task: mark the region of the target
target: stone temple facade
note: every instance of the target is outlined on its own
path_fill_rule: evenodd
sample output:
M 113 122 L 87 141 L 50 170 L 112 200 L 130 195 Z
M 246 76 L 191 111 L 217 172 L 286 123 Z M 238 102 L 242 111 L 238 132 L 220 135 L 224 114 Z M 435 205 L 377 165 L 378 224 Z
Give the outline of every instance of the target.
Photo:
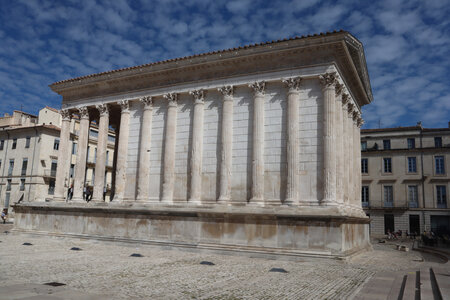
M 203 249 L 292 256 L 305 255 L 341 257 L 369 248 L 368 220 L 361 207 L 360 145 L 361 107 L 373 101 L 362 44 L 348 32 L 342 31 L 259 44 L 165 61 L 56 82 L 49 87 L 63 97 L 61 113 L 63 117 L 54 201 L 47 203 L 31 202 L 16 204 L 16 230 L 82 237 L 128 241 Z M 99 130 L 93 199 L 89 204 L 82 201 L 88 132 L 92 120 L 96 120 Z M 73 199 L 66 202 L 64 180 L 68 176 L 69 134 L 68 126 L 73 113 L 81 117 Z M 115 127 L 117 134 L 113 201 L 103 202 L 106 139 L 109 127 Z

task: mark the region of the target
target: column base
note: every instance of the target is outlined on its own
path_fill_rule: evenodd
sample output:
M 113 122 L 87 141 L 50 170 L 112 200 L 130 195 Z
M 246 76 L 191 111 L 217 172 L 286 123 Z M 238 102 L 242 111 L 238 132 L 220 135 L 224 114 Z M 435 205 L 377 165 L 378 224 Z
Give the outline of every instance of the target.
M 324 200 L 320 201 L 320 205 L 323 206 L 338 206 L 338 204 L 335 199 L 322 199 Z
M 259 207 L 265 206 L 264 199 L 262 198 L 252 198 L 247 205 L 252 206 L 261 206 Z
M 219 196 L 218 201 L 217 199 L 217 204 L 229 204 L 231 200 L 231 198 L 229 197 L 223 196 Z
M 87 202 L 86 201 L 86 200 L 82 198 L 78 198 L 74 197 L 68 202 L 83 203 Z
M 200 199 L 196 198 L 192 198 L 188 200 L 188 204 L 193 205 L 200 205 L 202 204 Z
M 299 200 L 297 199 L 291 198 L 287 198 L 289 199 L 285 199 L 283 203 L 282 204 L 282 205 L 291 206 L 295 206 L 299 205 Z
M 66 201 L 65 197 L 61 196 L 57 196 L 53 197 L 52 201 L 57 202 L 64 202 Z

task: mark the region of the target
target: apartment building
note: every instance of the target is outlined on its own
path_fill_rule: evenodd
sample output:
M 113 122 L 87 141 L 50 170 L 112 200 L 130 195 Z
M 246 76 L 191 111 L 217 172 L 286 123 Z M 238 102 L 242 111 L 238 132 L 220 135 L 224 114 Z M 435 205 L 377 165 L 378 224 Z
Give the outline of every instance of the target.
M 12 204 L 19 201 L 48 201 L 53 198 L 58 160 L 58 153 L 59 149 L 61 117 L 57 109 L 45 107 L 39 111 L 38 116 L 15 110 L 12 115 L 7 114 L 0 118 L 0 202 L 3 208 L 7 208 Z M 90 127 L 89 140 L 89 149 L 87 157 L 87 167 L 85 176 L 86 188 L 92 188 L 95 179 L 93 174 L 95 165 L 98 130 L 96 124 L 92 123 Z M 111 194 L 115 134 L 113 130 L 109 130 L 105 186 L 105 200 L 109 201 Z M 66 188 L 66 195 L 69 188 L 73 183 L 79 126 L 79 121 L 75 117 L 71 122 L 70 128 L 71 134 L 71 146 L 72 152 L 69 179 L 65 184 Z
M 383 235 L 389 230 L 393 232 L 399 230 L 419 233 L 429 229 L 438 234 L 450 234 L 450 207 L 448 198 L 450 186 L 450 123 L 448 128 L 423 128 L 419 122 L 416 126 L 378 129 L 361 129 L 361 156 L 362 188 L 361 193 L 362 205 L 366 213 L 372 219 L 370 228 L 372 236 Z

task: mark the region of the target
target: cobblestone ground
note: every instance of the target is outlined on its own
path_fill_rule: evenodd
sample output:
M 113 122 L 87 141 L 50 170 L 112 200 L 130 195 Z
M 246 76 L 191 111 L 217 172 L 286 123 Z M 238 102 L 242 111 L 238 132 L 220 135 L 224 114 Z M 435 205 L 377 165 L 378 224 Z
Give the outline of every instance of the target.
M 41 284 L 54 281 L 64 283 L 71 289 L 105 296 L 109 299 L 347 299 L 356 292 L 367 279 L 380 270 L 400 270 L 422 265 L 420 254 L 413 252 L 406 253 L 393 250 L 393 245 L 374 245 L 375 250 L 357 256 L 347 261 L 302 258 L 295 261 L 274 260 L 184 251 L 144 245 L 101 242 L 97 241 L 18 234 L 4 233 L 6 227 L 0 227 L 0 285 L 4 286 L 16 283 L 30 283 Z M 272 268 L 284 268 L 288 273 L 269 272 Z M 139 253 L 144 257 L 129 257 L 134 253 Z M 202 261 L 211 262 L 215 265 L 202 265 Z M 81 251 L 69 250 L 73 247 L 79 247 Z M 32 243 L 28 247 L 22 243 Z

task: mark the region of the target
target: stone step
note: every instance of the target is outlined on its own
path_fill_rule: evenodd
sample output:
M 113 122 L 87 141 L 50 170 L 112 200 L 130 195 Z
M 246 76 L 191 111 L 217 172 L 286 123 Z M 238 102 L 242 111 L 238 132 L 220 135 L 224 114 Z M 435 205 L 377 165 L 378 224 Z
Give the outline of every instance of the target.
M 402 300 L 403 299 L 415 299 L 417 300 L 421 298 L 416 298 L 416 294 L 420 293 L 420 283 L 418 288 L 418 286 L 416 276 L 421 272 L 415 271 L 411 271 L 406 274 L 407 275 L 407 279 L 403 296 Z

